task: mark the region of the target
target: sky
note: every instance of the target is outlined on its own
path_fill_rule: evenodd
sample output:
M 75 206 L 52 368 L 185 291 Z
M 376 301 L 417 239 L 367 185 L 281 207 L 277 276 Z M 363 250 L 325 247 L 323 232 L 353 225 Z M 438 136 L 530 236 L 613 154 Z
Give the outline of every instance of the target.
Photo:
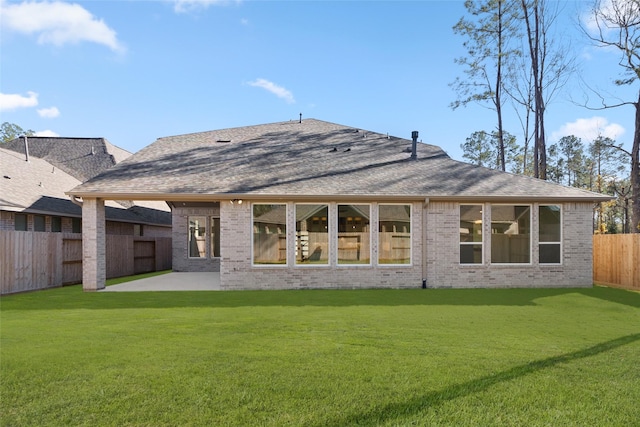
M 165 136 L 275 122 L 312 118 L 409 139 L 416 129 L 422 142 L 439 145 L 454 159 L 462 160 L 461 144 L 474 132 L 496 128 L 496 112 L 476 103 L 453 110 L 449 105 L 458 98 L 450 84 L 464 71 L 454 60 L 465 55 L 462 38 L 451 29 L 466 12 L 463 1 L 323 1 L 123 0 L 91 1 L 0 1 L 0 122 L 11 122 L 42 135 L 69 137 L 102 137 L 133 153 Z M 601 134 L 632 148 L 634 113 L 632 106 L 603 110 L 589 110 L 580 105 L 587 100 L 598 107 L 598 99 L 584 88 L 596 88 L 613 102 L 634 100 L 632 88 L 617 88 L 612 82 L 622 74 L 617 53 L 592 46 L 576 26 L 591 2 L 564 0 L 557 38 L 575 56 L 578 71 L 548 105 L 546 123 L 548 144 L 573 134 L 588 143 Z M 504 127 L 522 143 L 522 127 L 508 104 Z

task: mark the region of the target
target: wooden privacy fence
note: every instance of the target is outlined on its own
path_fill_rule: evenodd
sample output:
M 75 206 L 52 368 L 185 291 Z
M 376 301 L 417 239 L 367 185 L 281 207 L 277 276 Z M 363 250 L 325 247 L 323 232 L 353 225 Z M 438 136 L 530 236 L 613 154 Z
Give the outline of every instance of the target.
M 640 290 L 640 234 L 627 234 L 607 235 L 593 235 L 593 282 L 609 285 L 622 287 L 636 290 Z
M 82 281 L 82 235 L 74 233 L 50 233 L 0 230 L 0 243 L 2 263 L 0 273 L 1 294 L 5 294 L 46 288 L 78 283 Z M 171 237 L 143 237 L 127 235 L 106 235 L 106 277 L 110 278 L 155 271 L 170 269 L 172 258 Z

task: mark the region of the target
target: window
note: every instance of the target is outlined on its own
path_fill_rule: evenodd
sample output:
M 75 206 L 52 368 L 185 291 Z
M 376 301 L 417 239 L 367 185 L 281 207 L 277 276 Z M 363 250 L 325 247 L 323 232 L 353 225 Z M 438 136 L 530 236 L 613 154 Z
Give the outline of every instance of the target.
M 460 205 L 460 222 L 459 231 L 460 235 L 459 239 L 460 245 L 460 264 L 483 264 L 483 205 Z
M 79 218 L 72 218 L 72 233 L 81 233 L 82 231 L 82 220 Z
M 378 264 L 411 264 L 411 250 L 412 246 L 411 233 L 411 205 L 390 204 L 388 205 L 379 205 L 378 248 Z
M 562 239 L 561 232 L 561 207 L 557 205 L 548 205 L 544 206 L 539 206 L 539 264 L 561 264 L 561 243 Z
M 61 232 L 62 230 L 62 219 L 61 217 L 53 216 L 55 217 L 51 217 L 51 232 Z
M 211 247 L 210 249 L 210 253 L 212 257 L 220 257 L 220 218 L 212 217 L 210 219 L 210 228 L 211 226 L 210 238 L 211 242 L 210 243 Z
M 188 240 L 188 250 L 189 258 L 206 258 L 206 217 L 202 216 L 190 216 L 188 219 L 189 223 Z
M 285 204 L 255 204 L 252 206 L 253 222 L 253 263 L 256 265 L 283 265 L 287 263 L 286 215 L 287 211 Z
M 34 215 L 33 220 L 34 218 L 34 231 L 38 232 L 42 232 L 46 231 L 46 220 L 45 216 L 39 215 Z
M 133 227 L 134 227 L 133 234 L 135 236 L 143 236 L 144 230 L 144 226 L 141 224 L 134 224 Z
M 16 231 L 27 231 L 28 228 L 27 223 L 27 216 L 26 214 L 22 214 L 16 213 L 14 219 L 14 227 Z
M 530 263 L 530 252 L 531 242 L 530 238 L 531 218 L 531 207 L 524 205 L 492 205 L 491 210 L 491 259 L 492 263 L 518 263 L 522 264 L 526 263 Z
M 370 264 L 370 205 L 338 205 L 338 264 Z
M 328 265 L 329 261 L 329 251 L 328 206 L 324 204 L 295 204 L 296 224 L 296 257 L 295 261 L 297 265 Z

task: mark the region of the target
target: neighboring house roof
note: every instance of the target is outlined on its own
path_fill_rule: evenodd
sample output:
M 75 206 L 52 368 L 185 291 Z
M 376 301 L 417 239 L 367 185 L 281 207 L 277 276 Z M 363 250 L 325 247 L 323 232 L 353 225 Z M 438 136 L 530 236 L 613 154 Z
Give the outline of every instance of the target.
M 161 138 L 126 160 L 69 192 L 78 196 L 92 197 L 170 200 L 205 200 L 213 195 L 220 199 L 240 197 L 270 199 L 282 198 L 295 199 L 313 198 L 351 200 L 370 198 L 381 200 L 432 198 L 442 200 L 568 200 L 585 201 L 608 200 L 607 196 L 527 177 L 501 172 L 453 160 L 439 146 L 417 143 L 417 159 L 410 159 L 411 140 L 312 119 L 293 121 L 219 130 Z
M 82 215 L 81 208 L 70 200 L 64 191 L 79 185 L 81 181 L 43 159 L 30 155 L 28 163 L 23 154 L 0 148 L 0 210 L 29 213 L 78 217 Z M 127 209 L 112 201 L 106 201 L 106 219 L 115 221 L 162 225 L 171 225 L 171 212 L 154 210 L 138 206 Z
M 104 138 L 77 138 L 28 136 L 27 140 L 29 156 L 33 156 L 45 160 L 74 177 L 83 182 L 103 172 L 132 155 L 133 154 L 112 144 Z M 2 147 L 22 154 L 26 157 L 24 136 L 5 143 Z

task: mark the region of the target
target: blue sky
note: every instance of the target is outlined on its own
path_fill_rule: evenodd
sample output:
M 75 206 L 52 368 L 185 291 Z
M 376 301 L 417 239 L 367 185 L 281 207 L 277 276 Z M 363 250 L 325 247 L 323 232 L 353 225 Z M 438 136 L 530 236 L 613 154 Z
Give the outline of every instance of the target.
M 475 131 L 495 129 L 495 112 L 475 104 L 453 111 L 448 105 L 457 98 L 449 85 L 463 70 L 453 59 L 464 54 L 461 37 L 454 34 L 451 27 L 466 13 L 462 1 L 168 1 L 83 1 L 29 2 L 0 0 L 2 26 L 0 48 L 0 119 L 46 135 L 73 137 L 102 137 L 134 153 L 162 136 L 297 119 L 300 115 L 410 139 L 412 130 L 419 130 L 421 141 L 441 146 L 453 158 L 462 159 L 460 144 Z M 621 73 L 617 54 L 590 46 L 583 37 L 571 41 L 571 51 L 576 53 L 580 71 L 548 107 L 547 130 L 549 142 L 573 133 L 587 142 L 598 134 L 609 136 L 631 149 L 634 111 L 631 106 L 603 111 L 590 111 L 571 102 L 586 97 L 581 80 L 624 99 L 632 98 L 630 88 L 616 88 L 611 81 Z M 579 35 L 574 23 L 590 2 L 565 2 L 561 29 L 566 40 Z M 521 126 L 510 111 L 504 126 L 521 141 Z

